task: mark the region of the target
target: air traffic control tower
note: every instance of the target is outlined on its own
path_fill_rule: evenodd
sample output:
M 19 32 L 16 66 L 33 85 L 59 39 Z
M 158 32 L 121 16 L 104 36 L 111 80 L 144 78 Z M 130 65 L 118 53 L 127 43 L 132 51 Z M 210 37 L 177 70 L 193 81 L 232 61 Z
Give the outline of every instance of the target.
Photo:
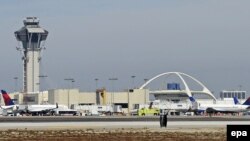
M 15 32 L 15 34 L 17 41 L 21 43 L 20 45 L 17 49 L 22 52 L 23 56 L 22 58 L 23 62 L 23 89 L 24 93 L 35 93 L 39 92 L 39 72 L 41 56 L 40 55 L 42 49 L 44 49 L 43 44 L 45 41 L 48 35 L 48 31 L 47 31 L 39 26 L 39 19 L 36 17 L 28 17 L 22 22 L 24 23 L 24 27 L 23 27 L 19 30 Z

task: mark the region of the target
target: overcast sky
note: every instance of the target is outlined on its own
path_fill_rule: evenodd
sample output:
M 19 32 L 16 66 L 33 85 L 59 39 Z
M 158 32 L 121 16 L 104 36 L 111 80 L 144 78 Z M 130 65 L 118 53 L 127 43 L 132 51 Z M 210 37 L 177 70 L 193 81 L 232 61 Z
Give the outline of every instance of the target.
M 20 52 L 16 51 L 17 42 L 13 33 L 23 26 L 23 19 L 28 16 L 37 16 L 40 20 L 40 25 L 50 32 L 45 45 L 47 49 L 42 54 L 41 73 L 49 76 L 41 82 L 44 88 L 66 88 L 68 85 L 63 78 L 75 78 L 75 87 L 79 87 L 83 91 L 93 91 L 95 88 L 95 78 L 99 78 L 98 85 L 111 89 L 111 83 L 108 79 L 112 77 L 117 77 L 118 79 L 114 84 L 115 89 L 120 90 L 126 89 L 132 85 L 132 81 L 131 76 L 135 74 L 134 85 L 138 86 L 142 84 L 144 78 L 150 78 L 160 73 L 172 71 L 177 71 L 186 73 L 196 78 L 205 84 L 209 89 L 217 94 L 222 90 L 232 90 L 239 89 L 239 85 L 250 94 L 250 81 L 249 77 L 250 73 L 250 17 L 249 0 L 174 0 L 66 0 L 16 0 L 8 1 L 0 0 L 0 45 L 1 49 L 0 64 L 1 68 L 0 73 L 0 88 L 12 92 L 15 88 L 15 82 L 13 77 L 19 77 L 18 82 L 19 89 L 22 89 L 22 64 Z

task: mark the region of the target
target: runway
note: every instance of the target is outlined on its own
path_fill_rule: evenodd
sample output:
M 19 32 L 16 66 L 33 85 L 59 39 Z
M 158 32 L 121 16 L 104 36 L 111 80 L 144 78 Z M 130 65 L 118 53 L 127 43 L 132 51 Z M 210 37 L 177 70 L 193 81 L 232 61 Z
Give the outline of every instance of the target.
M 50 129 L 78 129 L 99 128 L 111 129 L 120 128 L 150 128 L 154 129 L 156 128 L 160 128 L 159 122 L 154 121 L 148 122 L 135 121 L 131 122 L 13 122 L 15 123 L 9 122 L 0 123 L 0 130 L 11 129 L 33 129 L 31 130 L 37 129 L 41 130 Z M 184 122 L 176 121 L 169 121 L 168 124 L 167 128 L 170 129 L 176 129 L 180 128 L 183 129 L 187 129 L 196 128 L 194 129 L 201 128 L 226 128 L 226 125 L 231 124 L 238 124 L 250 125 L 250 121 L 182 121 Z
M 118 117 L 114 116 L 114 117 L 74 117 L 70 116 L 68 117 L 0 117 L 0 130 L 13 129 L 40 129 L 44 130 L 47 129 L 77 129 L 100 128 L 113 129 L 120 128 L 148 128 L 155 129 L 160 128 L 159 117 L 122 117 L 124 116 Z M 194 117 L 181 116 L 175 117 L 171 115 L 168 119 L 168 129 L 176 129 L 180 128 L 185 129 L 197 128 L 195 129 L 210 128 L 226 128 L 226 125 L 231 124 L 239 124 L 250 125 L 250 117 L 246 116 L 246 117 L 201 117 L 193 116 Z
M 85 116 L 35 116 L 37 117 L 31 116 L 24 116 L 22 117 L 0 117 L 0 123 L 3 122 L 130 122 L 134 121 L 149 122 L 153 122 L 151 121 L 158 122 L 159 120 L 159 116 L 147 116 L 143 117 L 135 116 L 98 116 L 94 117 L 90 116 L 83 117 Z M 221 116 L 215 117 L 195 116 L 169 116 L 167 121 L 181 121 L 179 122 L 188 121 L 250 121 L 250 117 L 248 116 L 243 116 L 245 117 L 239 116 Z

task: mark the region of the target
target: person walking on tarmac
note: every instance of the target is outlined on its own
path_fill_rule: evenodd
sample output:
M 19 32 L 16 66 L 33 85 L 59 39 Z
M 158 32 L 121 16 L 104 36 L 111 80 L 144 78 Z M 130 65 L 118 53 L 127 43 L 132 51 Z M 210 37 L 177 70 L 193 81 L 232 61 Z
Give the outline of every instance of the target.
M 165 127 L 166 128 L 167 127 L 167 123 L 168 119 L 167 120 L 168 112 L 168 111 L 164 109 L 161 109 L 160 112 L 160 127 Z
M 164 110 L 164 124 L 163 122 L 165 129 L 167 126 L 167 122 L 168 118 L 167 120 L 168 113 L 167 110 Z

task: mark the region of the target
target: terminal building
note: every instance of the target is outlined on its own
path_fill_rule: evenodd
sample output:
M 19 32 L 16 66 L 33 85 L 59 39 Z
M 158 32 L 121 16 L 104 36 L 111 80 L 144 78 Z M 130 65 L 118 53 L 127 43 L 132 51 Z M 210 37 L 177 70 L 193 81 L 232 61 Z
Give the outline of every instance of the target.
M 133 109 L 134 104 L 148 104 L 149 102 L 149 90 L 145 89 L 132 89 L 127 91 L 121 92 L 108 92 L 104 91 L 88 92 L 80 92 L 79 89 L 54 89 L 43 92 L 42 92 L 35 94 L 30 94 L 25 102 L 28 104 L 44 104 L 48 103 L 50 104 L 54 104 L 58 103 L 59 104 L 68 106 L 69 108 L 73 108 L 75 104 L 76 105 L 121 105 L 123 110 L 124 110 L 124 113 L 129 113 L 129 110 Z M 24 94 L 20 93 L 16 93 L 18 94 L 10 94 L 11 97 L 16 100 L 16 104 L 26 104 L 24 103 L 23 102 Z
M 222 100 L 226 98 L 231 98 L 236 97 L 240 100 L 245 100 L 246 98 L 246 91 L 228 91 L 224 90 L 220 92 L 220 97 Z

